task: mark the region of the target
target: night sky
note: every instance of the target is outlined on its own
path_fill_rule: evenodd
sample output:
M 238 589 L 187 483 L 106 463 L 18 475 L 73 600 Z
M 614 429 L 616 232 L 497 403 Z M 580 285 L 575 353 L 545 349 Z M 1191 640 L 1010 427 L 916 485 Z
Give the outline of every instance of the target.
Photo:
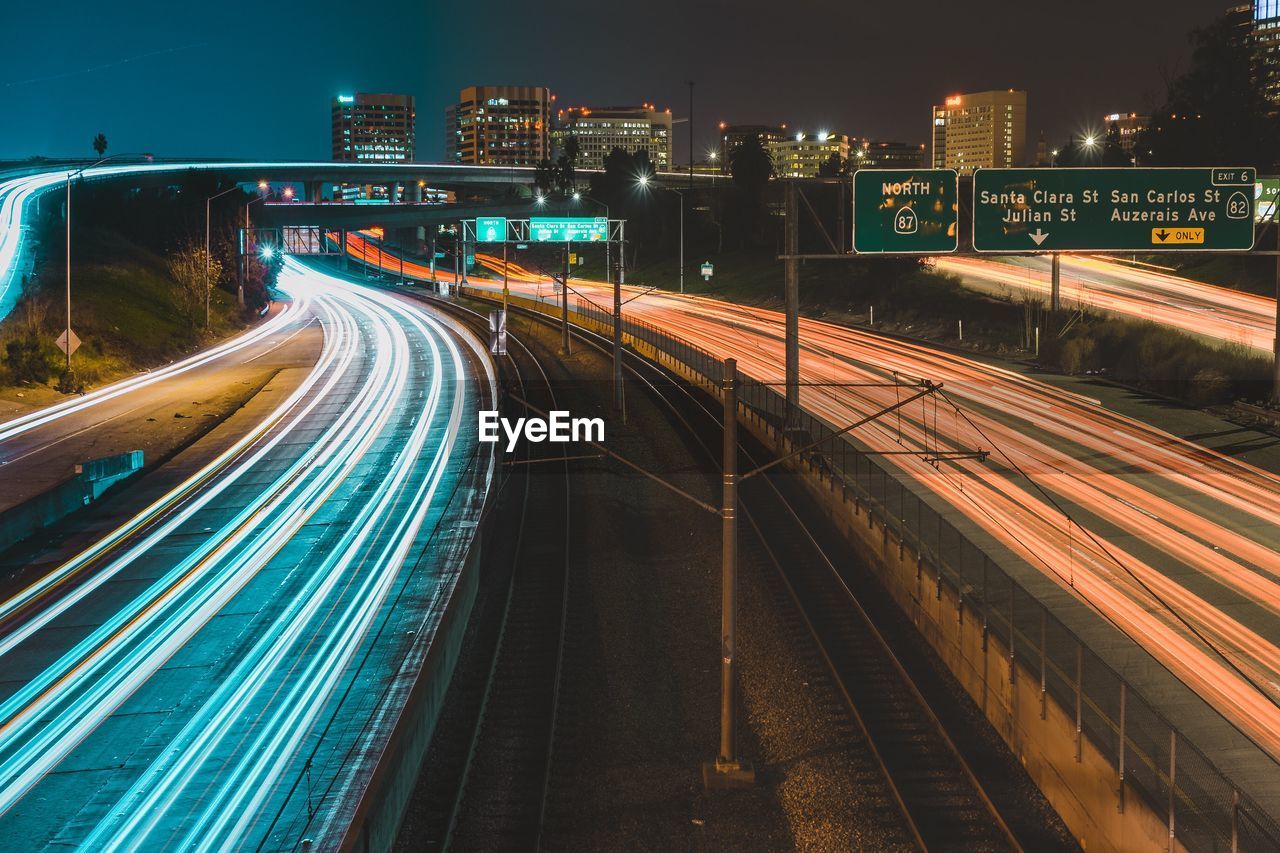
M 858 136 L 927 142 L 931 106 L 948 93 L 1010 87 L 1029 90 L 1029 145 L 1043 129 L 1052 141 L 1099 126 L 1102 113 L 1149 109 L 1163 101 L 1166 76 L 1189 62 L 1188 30 L 1221 14 L 1230 0 L 1082 0 L 1046 3 L 1038 0 L 843 0 L 837 3 L 814 0 L 649 0 L 621 3 L 604 0 L 461 0 L 457 2 L 211 2 L 200 5 L 157 0 L 92 3 L 2 0 L 0 27 L 7 37 L 0 58 L 0 158 L 91 154 L 90 141 L 98 130 L 108 135 L 111 152 L 150 151 L 158 155 L 328 159 L 330 97 L 356 90 L 407 92 L 418 97 L 418 158 L 438 159 L 443 151 L 442 110 L 465 84 L 548 84 L 562 106 L 651 102 L 687 115 L 687 80 L 696 80 L 695 143 L 703 152 L 715 142 L 717 122 L 786 122 L 794 129 L 837 130 Z M 677 161 L 687 159 L 687 128 L 677 124 Z

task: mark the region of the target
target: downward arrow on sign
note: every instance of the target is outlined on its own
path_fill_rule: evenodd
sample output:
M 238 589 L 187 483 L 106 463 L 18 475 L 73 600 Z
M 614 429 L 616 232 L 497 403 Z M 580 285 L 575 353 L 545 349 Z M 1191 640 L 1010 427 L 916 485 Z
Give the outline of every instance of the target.
M 1046 240 L 1049 235 L 1047 232 L 1043 232 L 1039 227 L 1036 232 L 1028 234 L 1038 247 Z
M 1162 231 L 1156 232 L 1155 236 L 1162 242 L 1166 241 L 1170 235 L 1170 232 L 1163 230 Z

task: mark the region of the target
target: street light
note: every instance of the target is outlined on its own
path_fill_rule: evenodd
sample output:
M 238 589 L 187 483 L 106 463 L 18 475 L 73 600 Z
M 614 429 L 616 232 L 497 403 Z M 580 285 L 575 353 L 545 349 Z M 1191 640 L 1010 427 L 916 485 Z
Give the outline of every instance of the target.
M 254 203 L 265 201 L 268 197 L 269 184 L 265 179 L 258 182 L 259 196 L 248 200 L 244 207 L 244 223 L 239 247 L 240 261 L 240 276 L 237 295 L 238 303 L 241 308 L 245 307 L 244 294 L 244 280 L 247 276 L 247 255 L 244 249 L 244 242 L 247 237 L 247 232 L 250 228 L 250 206 Z
M 606 215 L 606 279 L 610 279 L 611 261 L 611 241 L 609 238 L 609 227 L 610 213 L 608 204 L 575 190 L 572 194 L 572 200 L 577 201 L 585 200 L 593 202 L 603 207 Z M 620 266 L 624 257 L 626 255 L 620 255 Z
M 205 273 L 204 278 L 206 317 L 205 327 L 207 331 L 211 324 L 210 293 L 210 284 L 211 224 L 211 201 L 239 189 L 239 184 L 206 198 L 206 234 L 204 263 Z
M 140 156 L 136 154 L 122 153 L 102 158 L 73 172 L 67 172 L 65 197 L 66 219 L 66 322 L 65 334 L 66 370 L 64 377 L 64 387 L 69 385 L 71 376 L 72 335 L 71 320 L 71 188 L 73 179 L 80 176 L 86 171 L 114 159 L 129 156 Z M 153 160 L 153 155 L 149 153 L 139 155 L 149 161 Z
M 679 190 L 672 187 L 661 187 L 664 189 L 677 194 L 680 198 L 679 213 L 680 211 L 679 222 L 680 239 L 679 246 L 679 292 L 683 294 L 685 290 L 684 283 L 684 274 L 685 270 L 684 257 L 685 232 L 684 225 L 684 213 L 685 207 L 684 196 L 686 191 Z M 637 185 L 642 189 L 647 189 L 651 181 L 649 174 L 641 174 L 637 179 Z

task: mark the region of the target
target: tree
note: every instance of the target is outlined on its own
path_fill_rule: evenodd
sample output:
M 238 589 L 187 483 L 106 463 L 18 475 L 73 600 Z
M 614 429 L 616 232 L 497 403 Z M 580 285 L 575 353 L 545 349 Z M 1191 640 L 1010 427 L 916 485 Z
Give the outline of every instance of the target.
M 534 179 L 534 186 L 540 195 L 549 195 L 557 184 L 557 167 L 548 157 L 536 163 Z
M 203 245 L 188 238 L 168 256 L 167 264 L 169 273 L 176 285 L 175 302 L 179 312 L 188 322 L 193 331 L 203 318 L 206 302 L 212 284 L 221 278 L 222 270 L 221 262 L 215 258 L 207 256 Z
M 97 154 L 100 159 L 105 155 L 108 145 L 107 139 L 104 134 L 100 132 L 94 138 L 92 144 L 93 149 Z
M 725 217 L 729 232 L 743 245 L 759 241 L 766 216 L 765 197 L 770 180 L 774 174 L 773 161 L 759 136 L 749 136 L 730 151 L 730 169 L 733 185 L 730 204 Z
M 576 190 L 576 166 L 580 150 L 580 145 L 576 137 L 570 134 L 565 141 L 562 152 L 556 162 L 555 181 L 558 191 L 565 196 Z
M 1108 128 L 1103 144 L 1102 159 L 1102 165 L 1108 167 L 1120 167 L 1132 165 L 1132 158 L 1122 145 L 1120 129 L 1118 123 L 1113 121 Z
M 818 177 L 840 177 L 847 174 L 848 162 L 837 152 L 832 152 L 829 158 L 820 165 L 818 171 Z
M 1265 78 L 1256 55 L 1245 40 L 1240 39 L 1232 22 L 1224 17 L 1208 27 L 1196 30 L 1190 35 L 1194 46 L 1190 70 L 1170 83 L 1166 103 L 1153 116 L 1150 126 L 1139 138 L 1138 159 L 1144 165 L 1187 166 L 1229 165 L 1254 166 L 1261 170 L 1272 168 L 1280 151 L 1280 121 L 1259 83 Z

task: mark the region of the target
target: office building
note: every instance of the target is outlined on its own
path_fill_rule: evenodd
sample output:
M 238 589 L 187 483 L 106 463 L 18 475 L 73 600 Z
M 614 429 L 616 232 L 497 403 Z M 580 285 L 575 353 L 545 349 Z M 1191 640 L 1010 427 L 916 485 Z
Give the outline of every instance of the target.
M 1150 124 L 1150 116 L 1133 113 L 1112 113 L 1103 117 L 1104 139 L 1108 138 L 1113 126 L 1117 128 L 1119 144 L 1129 158 L 1133 158 L 1136 144 L 1139 136 Z
M 446 108 L 445 139 L 446 159 L 451 162 L 479 165 L 535 165 L 550 156 L 550 136 L 551 112 L 554 96 L 544 87 L 508 86 L 474 86 L 461 90 L 458 104 Z
M 1023 164 L 1026 133 L 1027 92 L 1010 89 L 949 96 L 942 105 L 934 106 L 932 116 L 933 168 L 953 168 L 962 174 L 972 174 L 976 168 L 1009 167 Z
M 1255 0 L 1252 7 L 1249 23 L 1249 39 L 1255 52 L 1260 85 L 1270 101 L 1280 107 L 1280 0 Z
M 717 159 L 721 172 L 728 174 L 731 170 L 732 151 L 749 138 L 758 137 L 766 150 L 782 142 L 787 135 L 787 128 L 786 124 L 776 125 L 731 125 L 721 122 L 719 126 L 720 134 L 720 148 Z
M 836 154 L 843 161 L 848 159 L 850 151 L 848 135 L 823 131 L 815 133 L 800 132 L 769 144 L 767 148 L 773 160 L 775 176 L 785 178 L 809 178 L 818 176 L 820 168 Z
M 926 149 L 925 144 L 911 144 L 893 141 L 877 141 L 864 139 L 853 144 L 850 155 L 850 168 L 916 169 L 925 167 Z
M 352 95 L 338 95 L 332 101 L 332 159 L 336 161 L 386 163 L 409 162 L 414 160 L 416 115 L 413 96 L 382 93 L 356 93 Z
M 672 115 L 670 110 L 658 111 L 651 103 L 635 107 L 571 107 L 558 111 L 556 123 L 552 130 L 552 149 L 557 156 L 563 150 L 565 141 L 570 137 L 576 138 L 578 145 L 577 168 L 602 170 L 606 156 L 616 147 L 628 152 L 645 151 L 656 170 L 670 170 L 673 161 L 672 146 Z

